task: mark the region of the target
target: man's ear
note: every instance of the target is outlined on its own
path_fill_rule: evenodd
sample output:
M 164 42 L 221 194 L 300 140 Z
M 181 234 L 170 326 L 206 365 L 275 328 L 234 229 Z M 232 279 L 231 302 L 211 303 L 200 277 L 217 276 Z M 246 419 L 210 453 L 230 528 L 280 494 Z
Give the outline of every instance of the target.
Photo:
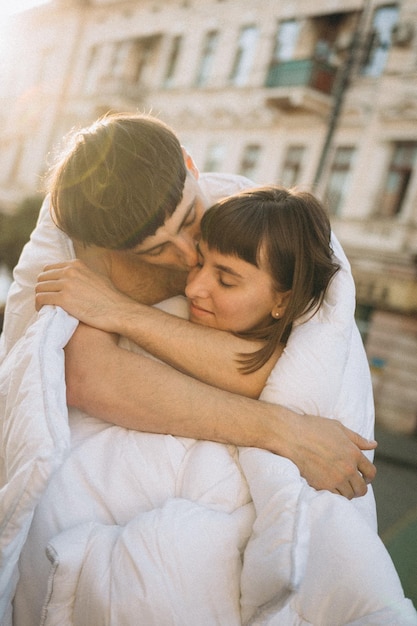
M 184 147 L 182 145 L 182 150 L 185 164 L 188 171 L 193 175 L 196 180 L 198 180 L 199 176 L 199 171 L 192 158 Z
M 284 314 L 290 298 L 291 294 L 291 290 L 284 292 L 277 292 L 276 302 L 271 312 L 271 316 L 275 319 L 281 318 Z

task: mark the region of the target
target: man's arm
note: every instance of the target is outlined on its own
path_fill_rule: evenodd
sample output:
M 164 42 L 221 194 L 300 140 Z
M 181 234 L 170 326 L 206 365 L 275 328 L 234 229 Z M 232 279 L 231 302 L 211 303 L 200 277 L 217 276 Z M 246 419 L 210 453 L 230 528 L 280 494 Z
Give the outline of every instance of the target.
M 93 271 L 78 260 L 70 263 L 59 264 L 41 274 L 36 289 L 37 308 L 46 304 L 59 305 L 76 318 L 91 326 L 126 337 L 166 363 L 201 381 L 228 391 L 254 398 L 259 396 L 282 348 L 277 349 L 276 353 L 264 366 L 249 374 L 243 374 L 239 367 L 238 357 L 243 353 L 252 353 L 261 347 L 259 343 L 234 336 L 230 333 L 202 326 L 139 303 L 116 288 L 108 278 Z
M 372 449 L 376 447 L 334 420 L 300 415 L 281 407 L 242 397 L 210 386 L 188 377 L 172 368 L 149 358 L 118 348 L 115 337 L 81 324 L 66 348 L 66 369 L 68 402 L 107 421 L 137 430 L 210 440 L 242 446 L 252 446 L 266 449 L 291 459 L 312 487 L 338 492 L 349 498 L 366 493 L 366 481 L 371 481 L 375 475 L 375 468 L 359 449 Z

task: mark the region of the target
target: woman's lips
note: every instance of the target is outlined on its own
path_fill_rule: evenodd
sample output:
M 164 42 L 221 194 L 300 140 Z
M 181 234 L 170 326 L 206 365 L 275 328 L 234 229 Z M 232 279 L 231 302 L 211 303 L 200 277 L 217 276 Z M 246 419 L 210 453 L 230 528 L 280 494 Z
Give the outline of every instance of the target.
M 213 314 L 209 311 L 199 306 L 192 302 L 190 304 L 190 313 L 192 316 L 201 317 Z

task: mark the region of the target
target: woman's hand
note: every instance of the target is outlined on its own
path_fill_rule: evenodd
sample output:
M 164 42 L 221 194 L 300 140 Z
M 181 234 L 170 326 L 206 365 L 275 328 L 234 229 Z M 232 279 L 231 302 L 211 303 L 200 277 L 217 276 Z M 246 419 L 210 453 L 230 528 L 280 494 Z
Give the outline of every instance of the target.
M 109 278 L 88 268 L 84 263 L 77 259 L 72 261 L 46 266 L 39 276 L 35 289 L 35 305 L 37 310 L 46 305 L 58 305 L 70 314 L 86 324 L 105 331 L 120 333 L 119 322 L 135 304 L 133 300 L 115 288 Z

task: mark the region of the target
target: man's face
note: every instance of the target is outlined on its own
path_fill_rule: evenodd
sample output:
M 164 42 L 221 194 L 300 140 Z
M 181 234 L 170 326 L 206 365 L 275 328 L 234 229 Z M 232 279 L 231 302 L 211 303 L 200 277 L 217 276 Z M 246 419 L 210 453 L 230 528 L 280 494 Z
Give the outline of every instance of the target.
M 200 237 L 200 221 L 207 206 L 207 202 L 194 175 L 190 172 L 186 176 L 182 200 L 174 212 L 154 234 L 135 247 L 132 252 L 145 262 L 170 268 L 189 270 L 197 264 L 198 260 L 196 245 Z

